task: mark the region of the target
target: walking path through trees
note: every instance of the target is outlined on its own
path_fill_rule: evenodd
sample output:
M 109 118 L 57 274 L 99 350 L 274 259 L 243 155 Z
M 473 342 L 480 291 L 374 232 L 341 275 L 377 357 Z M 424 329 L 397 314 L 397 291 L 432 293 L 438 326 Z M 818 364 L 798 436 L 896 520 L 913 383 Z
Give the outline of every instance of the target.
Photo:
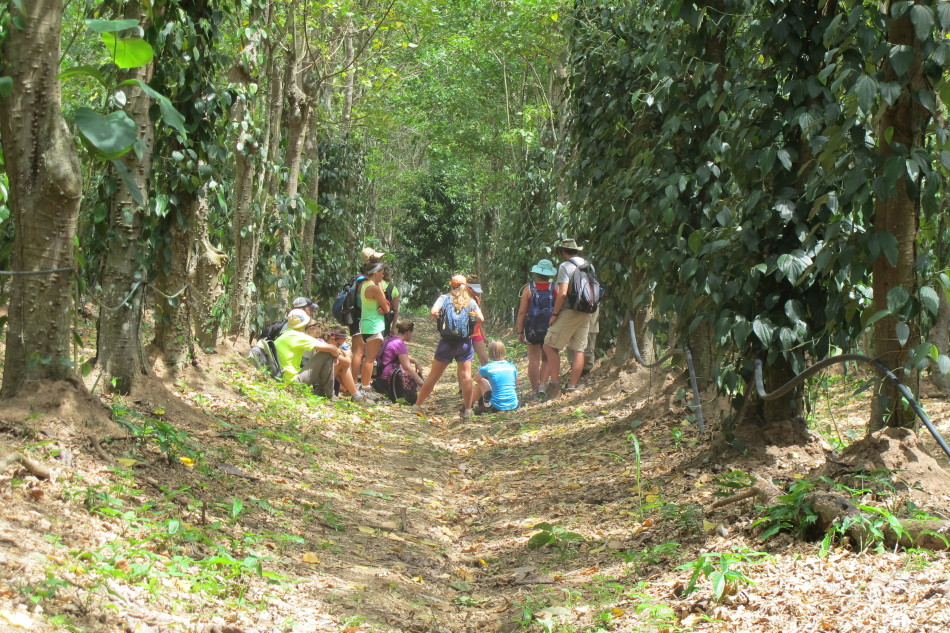
M 211 370 L 144 384 L 131 399 L 113 401 L 111 412 L 56 387 L 5 403 L 0 413 L 0 444 L 53 467 L 52 480 L 41 480 L 13 467 L 0 474 L 0 631 L 213 631 L 217 632 L 502 631 L 942 631 L 950 627 L 950 574 L 947 553 L 921 550 L 858 553 L 838 541 L 823 555 L 819 545 L 783 532 L 762 542 L 764 511 L 745 501 L 712 509 L 718 493 L 736 492 L 756 475 L 795 493 L 819 474 L 842 475 L 851 459 L 824 451 L 821 441 L 785 448 L 707 451 L 715 436 L 701 437 L 688 420 L 683 378 L 677 372 L 649 372 L 604 363 L 580 393 L 457 426 L 458 388 L 451 374 L 442 381 L 430 405 L 447 416 L 420 420 L 405 407 L 330 405 L 260 378 L 230 354 L 203 358 Z M 837 481 L 864 492 L 854 502 L 898 514 L 911 502 L 933 514 L 950 515 L 950 486 L 945 473 L 909 442 L 880 436 L 876 454 L 903 462 L 903 472 L 870 472 Z M 412 353 L 424 359 L 435 343 L 434 327 L 421 323 Z M 947 402 L 928 401 L 926 405 L 945 430 Z M 58 418 L 29 417 L 58 401 Z M 837 423 L 845 434 L 848 417 L 836 403 Z M 840 404 L 850 392 L 838 390 L 834 401 Z

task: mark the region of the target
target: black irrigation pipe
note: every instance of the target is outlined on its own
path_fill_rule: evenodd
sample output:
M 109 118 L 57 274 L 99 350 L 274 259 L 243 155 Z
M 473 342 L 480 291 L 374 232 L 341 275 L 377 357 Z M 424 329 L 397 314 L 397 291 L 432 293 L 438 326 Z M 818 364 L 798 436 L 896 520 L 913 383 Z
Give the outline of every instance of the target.
M 690 379 L 690 383 L 693 394 L 693 403 L 689 406 L 695 412 L 698 426 L 701 432 L 705 430 L 704 422 L 699 391 L 691 351 L 687 345 L 682 349 L 676 348 L 672 349 L 662 358 L 652 363 L 647 363 L 642 357 L 638 345 L 635 329 L 634 320 L 629 320 L 629 327 L 633 351 L 636 359 L 640 364 L 646 368 L 653 368 L 658 367 L 676 354 L 681 353 L 685 354 Z
M 889 368 L 876 359 L 860 354 L 843 354 L 822 360 L 810 367 L 771 393 L 766 393 L 764 386 L 762 374 L 762 359 L 755 359 L 755 379 L 757 394 L 764 400 L 774 400 L 786 394 L 805 380 L 827 367 L 840 362 L 859 361 L 867 363 L 895 385 L 903 397 L 907 399 L 916 414 L 928 429 L 944 452 L 950 457 L 950 450 L 943 438 L 933 425 L 931 421 L 910 392 L 892 372 Z

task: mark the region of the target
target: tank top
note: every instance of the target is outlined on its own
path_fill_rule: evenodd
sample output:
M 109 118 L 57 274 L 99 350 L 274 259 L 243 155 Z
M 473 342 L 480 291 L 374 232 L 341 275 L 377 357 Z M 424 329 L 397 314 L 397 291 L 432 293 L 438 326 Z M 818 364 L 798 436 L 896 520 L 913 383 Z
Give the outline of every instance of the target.
M 360 295 L 362 303 L 362 309 L 360 321 L 360 333 L 367 337 L 384 331 L 385 321 L 385 317 L 378 312 L 378 300 L 367 298 L 366 291 L 374 282 L 368 281 L 364 281 L 360 288 Z

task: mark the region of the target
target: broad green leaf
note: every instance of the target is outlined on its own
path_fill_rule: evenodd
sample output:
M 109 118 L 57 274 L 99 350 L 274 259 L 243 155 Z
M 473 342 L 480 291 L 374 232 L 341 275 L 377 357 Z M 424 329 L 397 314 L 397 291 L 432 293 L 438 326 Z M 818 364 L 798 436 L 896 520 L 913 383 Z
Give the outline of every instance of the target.
M 937 3 L 937 14 L 941 28 L 944 30 L 950 30 L 950 2 L 944 2 L 942 1 Z
M 794 285 L 805 271 L 812 263 L 811 258 L 806 255 L 801 251 L 795 251 L 795 252 L 779 256 L 777 263 L 778 268 L 786 277 L 788 281 Z
M 950 357 L 942 354 L 938 357 L 937 362 L 937 366 L 940 373 L 945 374 L 950 374 Z
M 913 48 L 907 45 L 895 45 L 890 49 L 889 58 L 892 69 L 900 76 L 906 75 L 910 68 L 914 60 L 916 54 Z
M 92 31 L 102 33 L 112 33 L 130 29 L 139 26 L 139 21 L 134 19 L 118 20 L 102 20 L 90 19 L 86 21 L 87 28 Z
M 905 306 L 910 298 L 910 294 L 906 288 L 902 286 L 895 286 L 888 291 L 886 301 L 888 309 L 893 313 L 896 314 Z
M 791 156 L 788 150 L 784 149 L 777 150 L 776 156 L 787 171 L 792 169 L 792 161 Z
M 141 38 L 117 38 L 111 33 L 102 33 L 101 38 L 114 62 L 119 68 L 126 69 L 144 66 L 150 63 L 154 57 L 154 53 L 150 44 Z
M 923 305 L 932 315 L 936 316 L 939 308 L 939 297 L 936 291 L 931 287 L 925 286 L 920 289 L 920 298 Z
M 878 83 L 876 79 L 869 75 L 862 75 L 855 83 L 853 91 L 857 98 L 860 108 L 865 112 L 869 112 L 873 106 L 874 101 L 878 93 Z
M 934 14 L 930 8 L 921 4 L 914 4 L 910 10 L 910 20 L 914 27 L 916 35 L 918 40 L 923 41 L 927 40 L 931 35 L 934 24 Z
M 137 138 L 135 124 L 124 111 L 117 111 L 105 116 L 89 108 L 79 108 L 76 112 L 76 123 L 81 136 L 90 144 L 104 157 L 108 159 L 117 158 L 131 149 Z
M 157 101 L 162 113 L 162 117 L 166 124 L 178 131 L 183 136 L 188 136 L 184 126 L 185 119 L 183 115 L 178 111 L 167 97 L 156 91 L 141 80 L 136 79 L 120 83 L 120 86 L 127 85 L 137 85 L 148 95 Z
M 752 325 L 753 331 L 763 344 L 767 347 L 771 344 L 774 329 L 771 323 L 766 319 L 761 319 L 757 318 Z
M 896 326 L 895 330 L 897 339 L 901 347 L 905 346 L 910 336 L 910 328 L 908 324 L 903 322 L 899 322 Z
M 96 67 L 87 65 L 70 67 L 59 74 L 59 79 L 62 80 L 75 76 L 88 76 L 96 80 L 104 87 L 108 87 L 108 83 L 102 73 Z
M 537 549 L 546 546 L 554 540 L 554 536 L 549 532 L 544 531 L 536 534 L 531 537 L 528 542 L 527 545 L 529 549 Z
M 689 236 L 687 241 L 689 249 L 695 254 L 699 253 L 702 244 L 703 234 L 702 230 L 694 230 Z
M 865 323 L 865 327 L 868 327 L 883 318 L 888 316 L 892 314 L 890 310 L 881 310 L 876 313 Z

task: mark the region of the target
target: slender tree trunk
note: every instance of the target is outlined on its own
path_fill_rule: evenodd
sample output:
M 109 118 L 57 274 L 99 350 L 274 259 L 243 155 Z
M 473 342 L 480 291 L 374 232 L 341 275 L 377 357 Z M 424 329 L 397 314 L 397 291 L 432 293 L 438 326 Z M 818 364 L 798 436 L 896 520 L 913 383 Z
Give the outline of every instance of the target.
M 249 94 L 243 98 L 238 96 L 231 109 L 231 121 L 241 129 L 234 145 L 235 171 L 232 236 L 234 252 L 230 307 L 230 324 L 229 333 L 235 337 L 248 332 L 249 314 L 256 263 L 256 257 L 260 236 L 254 211 L 254 191 L 260 155 L 257 151 L 257 140 L 250 131 L 253 115 L 248 101 L 253 98 Z M 231 72 L 231 82 L 247 85 L 252 78 L 247 68 L 236 63 Z M 247 123 L 247 128 L 243 127 L 242 123 Z
M 886 310 L 888 293 L 898 286 L 905 288 L 910 296 L 916 295 L 916 242 L 919 219 L 915 184 L 909 181 L 904 169 L 889 197 L 876 200 L 872 231 L 893 235 L 897 241 L 897 261 L 893 264 L 882 254 L 873 264 L 873 311 Z M 908 12 L 891 22 L 887 36 L 890 44 L 908 46 L 915 50 L 916 58 L 909 71 L 910 79 L 902 85 L 901 95 L 893 105 L 886 106 L 878 125 L 878 149 L 883 168 L 881 178 L 892 161 L 903 162 L 912 150 L 923 146 L 925 130 L 929 120 L 929 113 L 913 95 L 928 89 L 926 78 L 922 71 L 919 44 Z M 882 362 L 897 373 L 908 388 L 914 389 L 917 374 L 905 375 L 900 371 L 908 357 L 908 352 L 919 343 L 919 330 L 910 322 L 910 335 L 907 341 L 901 342 L 896 334 L 900 318 L 888 315 L 874 324 L 874 354 Z M 885 426 L 907 426 L 914 423 L 914 414 L 900 405 L 900 395 L 889 382 L 883 382 L 879 395 L 872 400 L 871 430 Z M 885 81 L 901 81 L 888 62 L 885 68 Z M 884 5 L 889 14 L 891 2 Z
M 142 218 L 146 211 L 146 205 L 137 203 L 125 183 L 119 185 L 109 202 L 109 217 L 110 237 L 101 277 L 103 289 L 97 340 L 97 356 L 100 368 L 104 372 L 106 388 L 122 394 L 130 393 L 134 378 L 144 372 L 140 334 L 143 288 L 148 275 L 143 265 L 141 238 Z M 137 86 L 123 86 L 126 97 L 125 111 L 136 124 L 142 151 L 141 158 L 134 152 L 129 152 L 119 160 L 130 170 L 134 182 L 142 196 L 148 195 L 154 137 L 154 130 L 149 114 L 152 99 Z M 148 84 L 154 67 L 150 65 L 121 72 L 120 79 L 138 79 Z M 132 3 L 126 18 L 140 20 L 144 17 L 141 5 Z
M 940 354 L 947 355 L 950 350 L 950 302 L 948 302 L 946 289 L 938 285 L 937 289 L 939 298 L 938 312 L 932 329 L 930 333 L 930 342 L 934 344 Z M 940 373 L 935 366 L 931 375 L 933 384 L 946 395 L 950 397 L 950 375 Z
M 59 79 L 60 33 L 63 6 L 61 0 L 31 0 L 22 4 L 22 11 L 13 3 L 8 4 L 10 15 L 23 17 L 25 28 L 8 28 L 2 50 L 0 75 L 12 78 L 12 93 L 0 99 L 0 134 L 10 186 L 9 196 L 15 233 L 12 263 L 14 270 L 35 273 L 15 276 L 12 281 L 1 396 L 12 398 L 27 381 L 70 378 L 76 375 L 70 360 L 70 321 L 73 291 L 74 245 L 82 190 L 80 169 L 73 138 L 62 116 Z M 64 269 L 55 273 L 46 271 Z
M 204 197 L 200 197 L 196 209 L 197 213 L 195 218 L 196 238 L 193 243 L 195 262 L 195 272 L 192 285 L 192 290 L 188 293 L 193 330 L 196 334 L 199 345 L 204 348 L 214 348 L 217 344 L 219 321 L 213 317 L 214 308 L 224 291 L 221 275 L 227 263 L 228 256 L 212 244 L 209 238 L 208 222 L 209 218 L 208 200 Z
M 175 191 L 179 206 L 166 216 L 165 246 L 158 249 L 158 275 L 154 284 L 158 294 L 156 298 L 156 328 L 154 344 L 162 354 L 167 366 L 174 369 L 182 366 L 194 358 L 192 354 L 194 337 L 188 312 L 189 294 L 194 277 L 196 262 L 194 243 L 191 233 L 196 230 L 199 204 L 198 196 L 185 190 Z
M 302 260 L 304 270 L 302 290 L 305 294 L 310 295 L 315 281 L 314 274 L 314 251 L 315 235 L 319 210 L 311 210 L 303 225 L 299 241 Z M 311 124 L 312 128 L 307 138 L 308 153 L 311 158 L 307 196 L 311 200 L 316 203 L 319 197 L 320 177 L 320 164 L 316 118 L 313 118 Z

